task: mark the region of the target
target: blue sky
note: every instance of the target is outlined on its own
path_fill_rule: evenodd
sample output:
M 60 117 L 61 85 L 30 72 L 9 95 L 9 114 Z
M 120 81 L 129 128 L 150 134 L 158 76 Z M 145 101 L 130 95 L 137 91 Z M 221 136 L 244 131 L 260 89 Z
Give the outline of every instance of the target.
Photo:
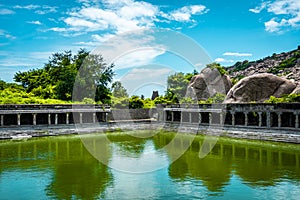
M 246 60 L 255 60 L 272 54 L 295 49 L 300 43 L 300 0 L 292 0 L 192 0 L 186 1 L 172 0 L 147 0 L 143 1 L 127 0 L 46 0 L 37 1 L 33 0 L 0 0 L 0 79 L 11 82 L 15 72 L 28 70 L 34 68 L 42 67 L 52 53 L 68 50 L 75 52 L 81 47 L 91 51 L 100 46 L 106 41 L 116 35 L 145 28 L 166 28 L 170 30 L 177 31 L 189 37 L 199 44 L 210 57 L 212 61 L 216 61 L 226 66 L 233 64 L 237 61 Z M 166 54 L 164 50 L 151 49 L 144 53 L 138 52 L 138 60 L 136 55 L 130 57 L 130 63 L 121 62 L 122 58 L 118 61 L 115 69 L 117 73 L 116 80 L 128 79 L 125 75 L 130 75 L 130 79 L 145 74 L 162 72 L 161 80 L 165 80 L 168 74 L 178 71 L 190 71 L 194 68 L 183 61 Z M 141 66 L 130 67 L 130 64 L 138 61 Z M 164 65 L 169 65 L 168 70 L 160 68 L 157 64 Z M 161 84 L 152 81 L 156 86 Z M 135 87 L 132 91 L 141 90 Z

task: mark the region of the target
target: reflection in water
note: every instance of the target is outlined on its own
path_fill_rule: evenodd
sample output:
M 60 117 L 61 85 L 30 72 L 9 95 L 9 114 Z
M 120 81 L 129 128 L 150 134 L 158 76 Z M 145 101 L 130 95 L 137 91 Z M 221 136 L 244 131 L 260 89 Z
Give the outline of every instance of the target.
M 25 141 L 0 141 L 0 199 L 22 198 L 24 193 L 28 200 L 36 197 L 56 199 L 117 199 L 145 197 L 159 199 L 176 197 L 185 199 L 190 198 L 207 198 L 211 195 L 221 196 L 225 199 L 240 198 L 260 198 L 262 193 L 268 198 L 275 194 L 283 194 L 287 191 L 299 196 L 300 169 L 299 165 L 300 153 L 299 145 L 228 139 L 220 138 L 216 145 L 203 147 L 203 137 L 199 136 L 195 137 L 183 134 L 177 138 L 173 133 L 160 132 L 152 137 L 146 137 L 148 132 L 137 132 L 141 137 L 124 132 L 115 134 L 108 133 L 109 144 L 103 138 L 103 134 L 93 135 L 55 137 L 32 139 Z M 124 166 L 136 170 L 141 170 L 158 166 L 162 163 L 168 164 L 167 168 L 143 174 L 126 173 L 112 169 L 97 160 L 98 158 L 112 166 Z M 199 159 L 199 152 L 201 148 L 213 149 L 205 158 Z M 169 163 L 180 154 L 186 144 L 191 144 L 186 152 L 174 162 Z M 11 191 L 14 187 L 19 187 L 16 193 Z M 90 153 L 98 155 L 96 160 Z M 163 148 L 168 144 L 169 148 Z M 238 192 L 239 196 L 233 196 Z
M 82 144 L 81 140 L 77 137 L 56 137 L 58 138 L 34 139 L 24 142 L 20 141 L 16 142 L 11 141 L 0 143 L 1 160 L 3 164 L 0 168 L 1 172 L 12 170 L 15 171 L 21 170 L 29 172 L 37 170 L 38 167 L 40 171 L 48 172 L 51 171 L 52 177 L 45 189 L 46 195 L 52 198 L 63 199 L 96 199 L 112 181 L 112 176 L 107 167 L 101 163 L 89 154 Z
M 191 178 L 201 180 L 208 190 L 215 192 L 216 191 L 220 191 L 228 184 L 233 173 L 239 176 L 246 183 L 253 186 L 271 186 L 285 178 L 297 181 L 300 181 L 300 170 L 299 166 L 300 148 L 298 145 L 251 141 L 228 139 L 220 138 L 217 144 L 212 147 L 212 151 L 205 158 L 201 159 L 199 157 L 199 151 L 204 139 L 199 136 L 193 142 L 188 151 L 185 152 L 183 156 L 170 165 L 169 170 L 169 176 L 178 181 L 183 181 Z M 163 147 L 175 137 L 171 134 L 161 134 L 155 136 L 154 139 L 156 147 Z M 188 135 L 182 135 L 177 141 L 173 141 L 173 149 L 169 156 L 180 150 L 183 143 L 190 142 L 192 137 Z

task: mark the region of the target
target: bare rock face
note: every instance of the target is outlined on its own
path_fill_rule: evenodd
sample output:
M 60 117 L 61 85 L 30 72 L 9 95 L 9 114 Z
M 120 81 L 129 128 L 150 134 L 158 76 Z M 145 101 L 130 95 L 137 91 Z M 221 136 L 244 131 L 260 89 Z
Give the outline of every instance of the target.
M 229 76 L 225 75 L 221 75 L 218 70 L 218 69 L 214 68 L 210 68 L 208 67 L 204 69 L 203 69 L 200 74 L 197 75 L 192 78 L 187 88 L 187 92 L 186 96 L 194 99 L 197 98 L 197 100 L 205 100 L 210 97 L 211 97 L 217 93 L 227 94 L 227 93 L 230 89 L 232 86 L 231 80 L 230 80 Z
M 296 88 L 296 84 L 289 80 L 271 74 L 265 73 L 261 73 L 263 74 L 258 74 L 246 77 L 242 79 L 235 85 L 231 88 L 226 97 L 224 103 L 239 103 L 255 101 L 256 102 L 262 102 L 266 100 L 271 96 L 279 97 L 285 94 L 290 94 Z
M 300 94 L 300 85 L 297 85 L 295 89 L 293 90 L 291 94 Z

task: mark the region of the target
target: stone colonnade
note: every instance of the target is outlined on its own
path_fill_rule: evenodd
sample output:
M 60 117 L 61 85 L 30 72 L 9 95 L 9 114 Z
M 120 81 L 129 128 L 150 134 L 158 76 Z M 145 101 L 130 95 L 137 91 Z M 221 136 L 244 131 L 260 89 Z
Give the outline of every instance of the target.
M 206 125 L 223 126 L 246 127 L 273 128 L 281 129 L 288 128 L 299 129 L 299 124 L 300 104 L 237 104 L 209 104 L 205 105 L 169 105 L 164 107 L 160 113 L 162 116 L 158 117 L 161 121 L 168 122 Z
M 27 125 L 34 125 L 32 126 L 41 125 L 50 125 L 69 124 L 73 124 L 75 123 L 80 124 L 89 123 L 108 122 L 108 113 L 110 112 L 110 108 L 108 106 L 96 105 L 33 105 L 2 105 L 0 108 L 0 126 L 9 126 L 14 125 L 18 126 Z

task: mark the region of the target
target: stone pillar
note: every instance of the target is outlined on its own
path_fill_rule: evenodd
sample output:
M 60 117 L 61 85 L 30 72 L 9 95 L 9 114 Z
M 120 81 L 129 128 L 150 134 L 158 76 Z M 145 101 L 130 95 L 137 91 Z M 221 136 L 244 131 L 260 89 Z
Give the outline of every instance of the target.
M 80 117 L 79 122 L 81 125 L 83 121 L 82 120 L 82 113 L 79 113 L 79 117 Z
M 209 113 L 209 124 L 212 124 L 212 113 Z
M 49 112 L 48 117 L 48 125 L 51 125 L 51 114 Z
M 189 123 L 192 123 L 192 114 L 193 113 L 189 112 Z
M 21 124 L 21 114 L 17 114 L 17 125 L 20 126 Z
M 262 112 L 258 112 L 259 118 L 259 125 L 257 126 L 261 127 L 262 125 Z
M 299 128 L 299 113 L 298 112 L 294 112 L 295 118 L 295 128 Z
M 69 113 L 66 113 L 66 124 L 69 124 Z
M 248 126 L 248 112 L 244 112 L 245 120 L 245 126 Z
M 171 111 L 171 122 L 175 121 L 174 120 L 174 113 L 175 112 Z
M 181 111 L 180 121 L 182 124 L 183 120 L 183 111 Z
M 281 127 L 282 123 L 281 115 L 282 113 L 281 112 L 277 112 L 278 120 L 278 127 Z
M 232 118 L 232 126 L 235 126 L 235 112 L 231 112 Z
M 93 123 L 96 123 L 96 113 L 93 113 Z
M 202 122 L 202 115 L 200 111 L 199 113 L 199 124 L 203 123 Z
M 4 124 L 4 115 L 1 115 L 1 126 L 5 125 Z
M 105 113 L 105 122 L 108 122 L 108 113 Z
M 58 123 L 58 114 L 56 112 L 55 117 L 55 125 L 59 124 Z
M 267 123 L 267 127 L 270 128 L 271 126 L 271 113 L 268 111 L 266 114 L 267 120 L 266 118 Z
M 223 119 L 224 121 L 223 115 L 224 117 L 224 113 L 222 111 L 220 114 L 220 125 L 223 125 L 224 123 L 224 122 Z
M 33 116 L 33 124 L 35 127 L 36 123 L 36 115 L 38 115 L 34 113 Z

